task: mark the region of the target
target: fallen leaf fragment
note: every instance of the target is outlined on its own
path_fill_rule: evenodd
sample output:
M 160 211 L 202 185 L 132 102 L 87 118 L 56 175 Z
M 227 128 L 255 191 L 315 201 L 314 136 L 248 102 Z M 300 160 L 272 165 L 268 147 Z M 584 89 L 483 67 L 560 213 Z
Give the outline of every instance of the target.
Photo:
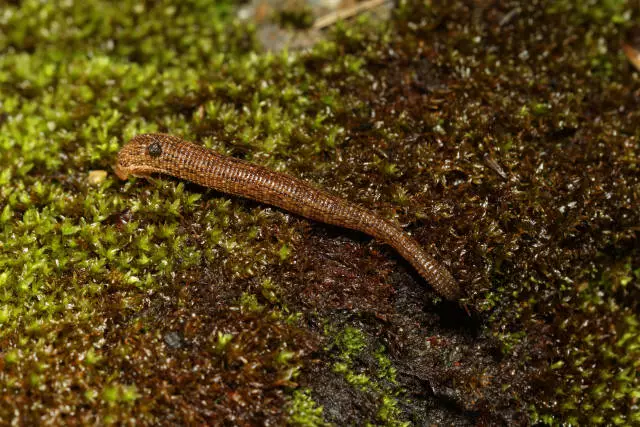
M 640 51 L 637 50 L 631 46 L 627 44 L 623 44 L 623 50 L 625 54 L 631 63 L 636 69 L 636 70 L 640 71 Z

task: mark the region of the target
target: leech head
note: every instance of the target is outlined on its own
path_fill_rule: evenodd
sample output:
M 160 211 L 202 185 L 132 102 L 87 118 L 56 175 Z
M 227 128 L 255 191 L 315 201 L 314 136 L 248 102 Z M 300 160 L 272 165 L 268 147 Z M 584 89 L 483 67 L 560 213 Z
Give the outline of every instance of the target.
M 166 164 L 168 160 L 164 154 L 166 146 L 182 141 L 180 139 L 169 135 L 157 134 L 143 134 L 136 136 L 132 139 L 124 146 L 120 150 L 115 168 L 115 172 L 120 179 L 126 179 L 131 175 L 140 177 L 148 176 L 154 173 L 166 170 Z

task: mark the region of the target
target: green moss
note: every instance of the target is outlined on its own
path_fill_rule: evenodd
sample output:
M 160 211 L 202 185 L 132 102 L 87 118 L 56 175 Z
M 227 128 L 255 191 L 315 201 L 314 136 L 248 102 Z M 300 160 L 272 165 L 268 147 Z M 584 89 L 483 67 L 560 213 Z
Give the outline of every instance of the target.
M 397 385 L 397 380 L 396 376 L 397 372 L 395 367 L 393 366 L 392 362 L 386 354 L 386 349 L 384 346 L 380 346 L 376 351 L 374 355 L 379 367 L 378 376 L 379 379 L 388 381 L 392 384 Z
M 4 361 L 7 365 L 11 365 L 17 363 L 19 359 L 19 352 L 16 350 L 9 350 L 4 356 Z
M 272 304 L 275 304 L 279 302 L 279 298 L 278 293 L 279 295 L 280 290 L 274 283 L 271 279 L 272 278 L 268 278 L 263 280 L 261 286 L 261 293 L 264 298 Z
M 102 390 L 101 397 L 106 404 L 110 406 L 115 406 L 120 403 L 125 404 L 131 404 L 139 398 L 140 396 L 135 385 L 126 385 L 114 383 L 107 386 Z M 97 396 L 94 391 L 90 390 L 85 393 L 85 398 L 90 401 L 93 401 Z
M 293 394 L 293 398 L 288 405 L 287 410 L 289 418 L 288 420 L 289 424 L 296 426 L 312 427 L 319 426 L 326 426 L 330 425 L 323 419 L 323 410 L 322 406 L 318 406 L 313 400 L 311 396 L 310 390 L 296 390 Z
M 277 363 L 282 364 L 286 364 L 290 361 L 295 357 L 295 353 L 287 350 L 283 350 L 278 353 L 278 354 L 275 359 Z
M 629 22 L 631 18 L 631 2 L 627 0 L 603 0 L 589 3 L 591 4 L 581 3 L 577 4 L 570 1 L 558 1 L 549 3 L 549 11 L 552 13 L 560 13 L 565 14 L 582 23 L 588 23 L 592 22 L 603 23 L 621 24 Z
M 281 246 L 280 251 L 279 249 L 278 254 L 281 260 L 284 261 L 288 259 L 291 253 L 291 249 L 285 244 L 286 245 Z
M 105 402 L 109 404 L 113 404 L 117 402 L 119 397 L 119 391 L 117 387 L 115 386 L 108 386 L 103 389 L 102 396 L 102 398 Z
M 356 357 L 366 346 L 365 336 L 363 332 L 353 327 L 346 327 L 336 338 L 336 345 L 339 350 L 339 359 L 349 364 L 355 356 Z
M 387 396 L 383 396 L 381 405 L 377 415 L 382 422 L 384 426 L 403 427 L 408 427 L 412 425 L 410 422 L 405 421 L 401 421 L 402 413 L 398 407 L 397 399 Z
M 121 394 L 120 398 L 123 402 L 127 403 L 131 403 L 140 398 L 140 394 L 139 394 L 135 385 L 126 385 L 121 387 Z
M 264 307 L 258 303 L 257 296 L 255 295 L 244 292 L 241 296 L 240 301 L 240 307 L 245 311 L 250 312 L 254 312 L 258 313 L 263 311 Z
M 378 403 L 375 420 L 369 420 L 367 424 L 374 421 L 382 425 L 393 426 L 409 426 L 409 422 L 403 421 L 403 415 L 398 406 L 398 400 L 404 392 L 397 386 L 396 377 L 396 371 L 386 353 L 386 349 L 382 346 L 378 347 L 373 354 L 376 361 L 376 365 L 373 371 L 362 372 L 358 360 L 368 349 L 367 338 L 363 332 L 352 327 L 347 327 L 335 336 L 334 340 L 337 352 L 336 360 L 333 364 L 333 371 L 343 376 L 347 383 L 362 392 L 376 396 Z
M 217 340 L 215 345 L 215 349 L 218 353 L 219 352 L 223 351 L 225 347 L 229 344 L 233 338 L 233 334 L 226 334 L 219 332 L 218 331 Z

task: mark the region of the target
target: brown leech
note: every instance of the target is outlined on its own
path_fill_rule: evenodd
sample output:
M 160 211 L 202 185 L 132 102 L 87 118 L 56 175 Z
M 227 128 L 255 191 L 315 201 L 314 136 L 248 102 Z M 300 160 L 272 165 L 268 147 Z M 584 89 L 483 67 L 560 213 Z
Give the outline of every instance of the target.
M 411 264 L 433 287 L 442 296 L 451 300 L 459 298 L 460 288 L 448 270 L 437 262 L 422 249 L 417 242 L 402 231 L 398 226 L 355 204 L 316 188 L 302 180 L 238 159 L 221 155 L 213 151 L 170 135 L 162 134 L 143 134 L 135 137 L 120 150 L 115 171 L 122 180 L 130 176 L 148 176 L 154 173 L 167 174 L 227 193 L 275 206 L 310 219 L 360 231 L 390 245 Z

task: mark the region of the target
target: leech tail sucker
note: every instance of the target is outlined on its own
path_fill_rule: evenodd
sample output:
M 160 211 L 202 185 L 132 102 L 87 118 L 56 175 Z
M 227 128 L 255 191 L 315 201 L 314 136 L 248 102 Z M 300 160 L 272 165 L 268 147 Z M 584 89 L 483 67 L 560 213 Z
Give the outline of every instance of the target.
M 275 206 L 310 219 L 364 232 L 391 246 L 417 270 L 423 278 L 427 280 L 438 293 L 447 299 L 454 300 L 460 297 L 461 289 L 449 271 L 429 255 L 418 243 L 395 224 L 358 205 L 319 189 L 297 178 L 235 158 L 226 156 L 171 135 L 161 134 L 143 134 L 135 137 L 120 150 L 115 171 L 122 180 L 130 176 L 148 176 L 154 173 L 166 174 L 212 188 L 221 192 L 243 197 Z

